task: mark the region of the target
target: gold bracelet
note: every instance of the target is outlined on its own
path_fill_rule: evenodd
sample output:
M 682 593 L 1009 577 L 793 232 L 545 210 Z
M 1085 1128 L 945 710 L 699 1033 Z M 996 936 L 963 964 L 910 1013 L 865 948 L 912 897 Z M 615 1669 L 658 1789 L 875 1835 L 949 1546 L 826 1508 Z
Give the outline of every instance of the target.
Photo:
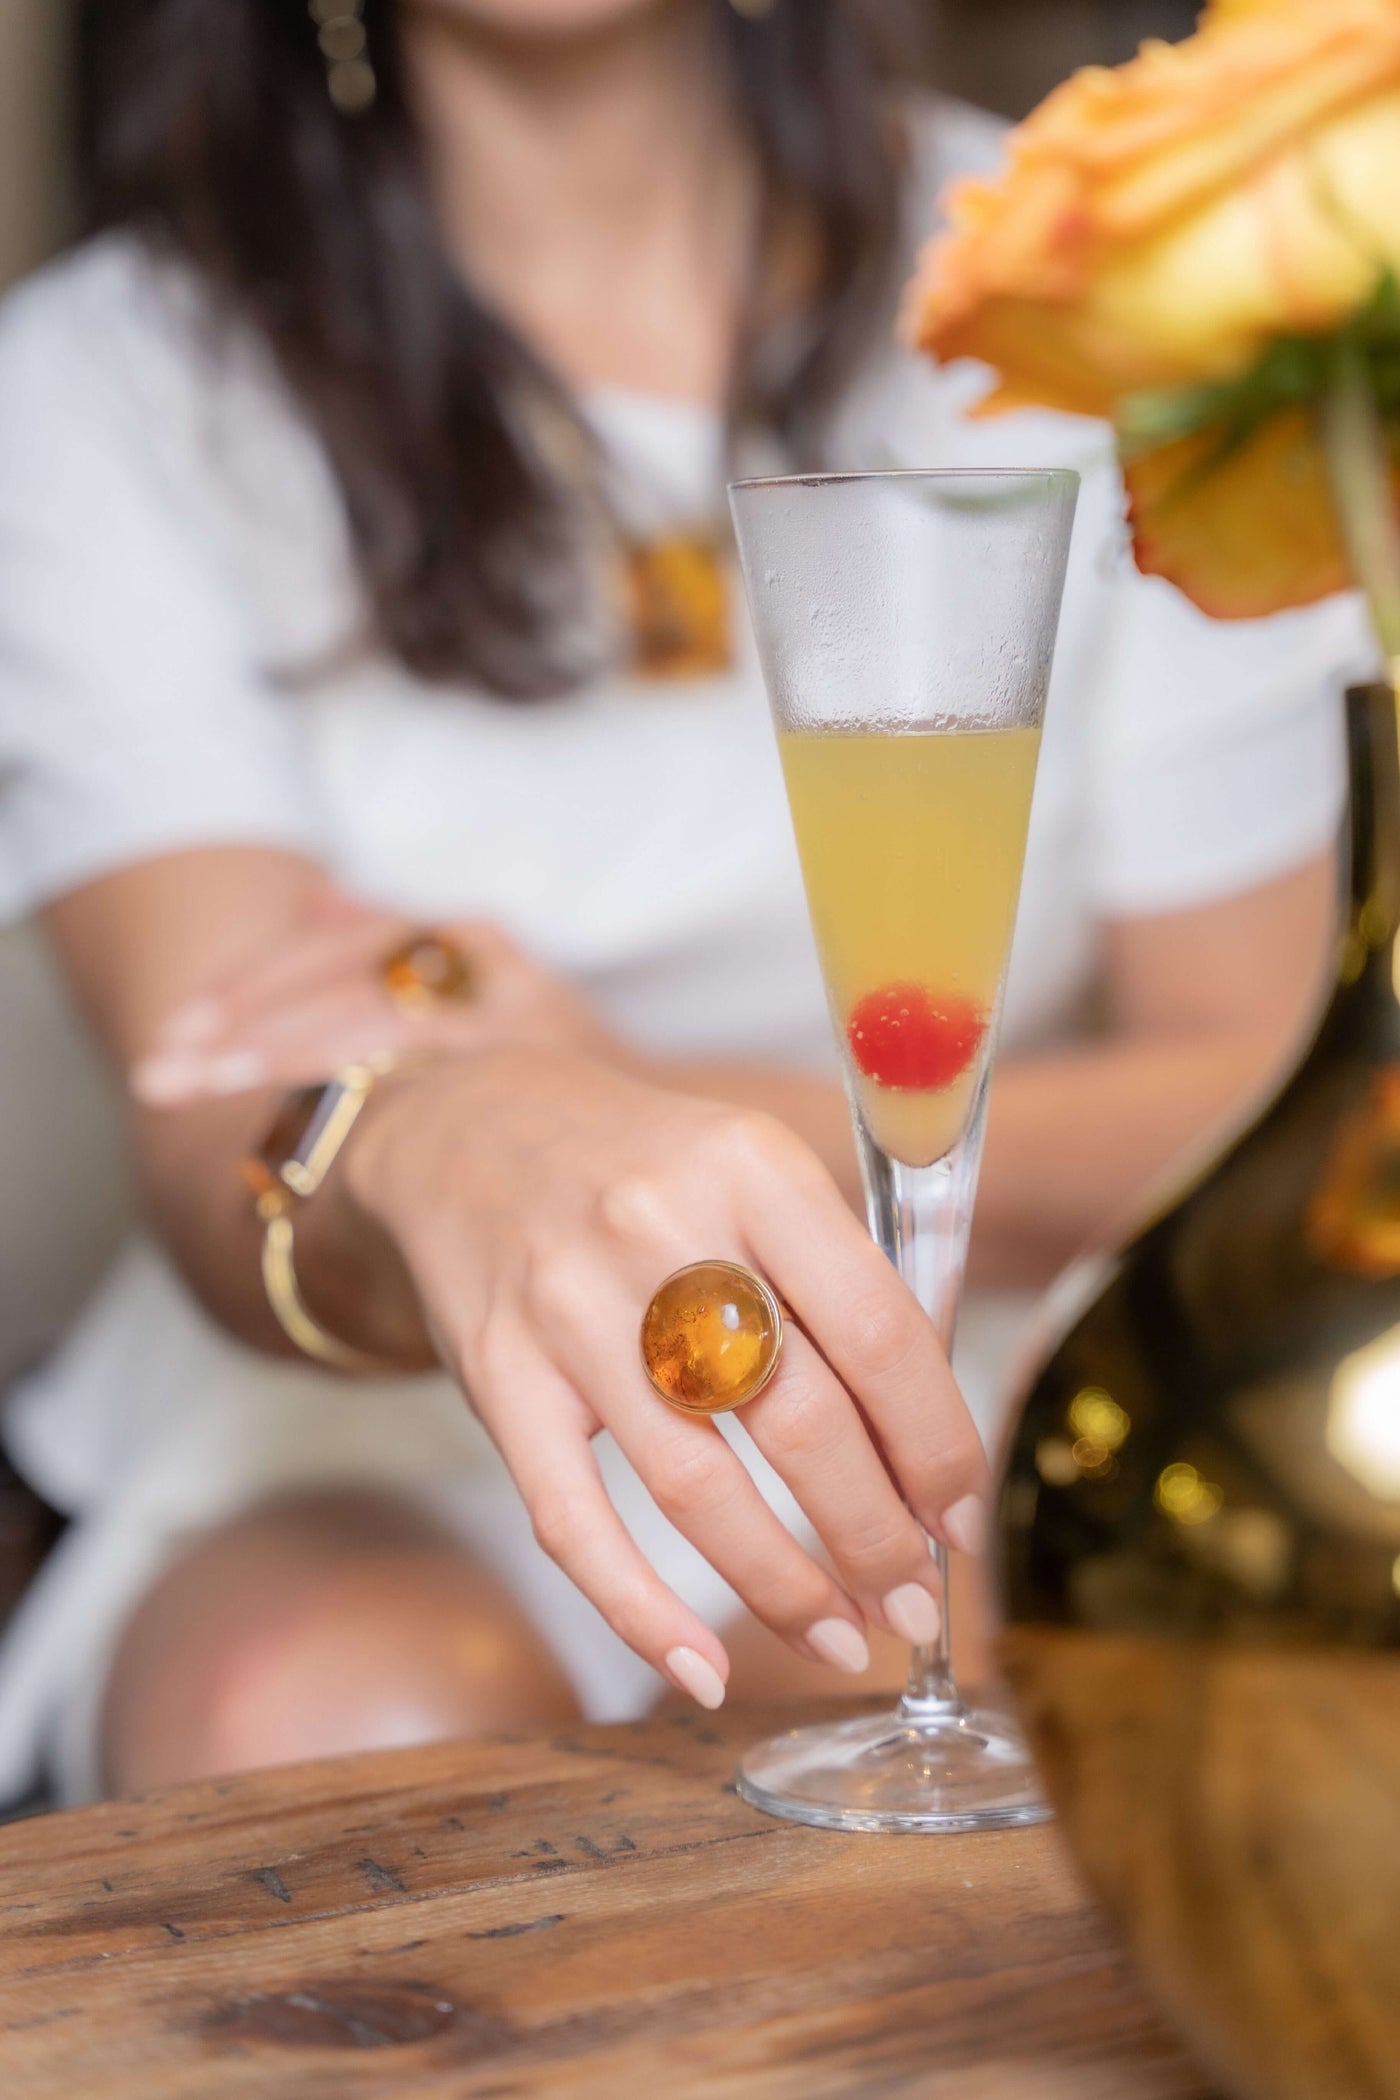
M 284 1333 L 306 1357 L 339 1371 L 360 1376 L 389 1374 L 392 1367 L 357 1350 L 332 1335 L 308 1312 L 295 1276 L 293 1214 L 296 1204 L 312 1197 L 322 1185 L 355 1124 L 377 1080 L 388 1067 L 387 1062 L 345 1067 L 324 1085 L 297 1090 L 286 1097 L 257 1153 L 243 1163 L 244 1178 L 255 1197 L 256 1214 L 264 1226 L 261 1271 L 269 1305 Z

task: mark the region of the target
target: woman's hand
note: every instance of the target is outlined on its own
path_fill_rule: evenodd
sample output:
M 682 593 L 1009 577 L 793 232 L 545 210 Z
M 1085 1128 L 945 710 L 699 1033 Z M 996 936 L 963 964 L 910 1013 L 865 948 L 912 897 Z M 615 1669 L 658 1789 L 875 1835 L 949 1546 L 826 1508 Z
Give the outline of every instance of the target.
M 521 952 L 500 930 L 487 922 L 467 922 L 439 929 L 462 950 L 471 971 L 470 999 L 433 999 L 412 1008 L 395 1002 L 382 979 L 382 964 L 417 929 L 412 922 L 325 887 L 310 898 L 283 939 L 240 974 L 165 1019 L 147 1056 L 132 1073 L 133 1091 L 150 1106 L 165 1106 L 203 1096 L 243 1093 L 265 1086 L 315 1084 L 339 1067 L 376 1056 L 471 1050 L 506 1041 L 562 1048 L 621 1059 L 623 1054 L 576 993 Z
M 214 993 L 168 1018 L 132 1085 L 152 1105 L 317 1081 L 339 1065 L 380 1053 L 443 1052 L 378 1090 L 345 1155 L 339 1177 L 298 1224 L 298 1270 L 312 1306 L 340 1298 L 348 1275 L 401 1274 L 405 1307 L 380 1307 L 383 1334 L 401 1337 L 414 1300 L 442 1361 L 456 1374 L 512 1470 L 542 1543 L 633 1649 L 702 1703 L 719 1704 L 728 1667 L 723 1644 L 646 1563 L 607 1499 L 589 1441 L 607 1428 L 664 1511 L 758 1615 L 803 1655 L 855 1671 L 865 1666 L 867 1621 L 915 1642 L 934 1638 L 941 1606 L 923 1527 L 960 1546 L 972 1543 L 987 1483 L 983 1452 L 931 1326 L 814 1155 L 778 1120 L 655 1084 L 571 992 L 487 925 L 448 927 L 474 969 L 475 998 L 403 1010 L 385 992 L 380 966 L 413 928 L 325 889 L 300 906 L 291 931 Z M 788 1533 L 715 1426 L 670 1411 L 647 1382 L 638 1357 L 641 1316 L 654 1289 L 672 1270 L 705 1257 L 743 1260 L 763 1272 L 794 1312 L 777 1376 L 743 1414 L 744 1426 L 793 1492 L 831 1556 L 833 1575 Z
M 983 1451 L 930 1323 L 811 1153 L 777 1121 L 666 1091 L 576 1055 L 517 1046 L 432 1062 L 380 1091 L 344 1158 L 346 1197 L 389 1235 L 414 1282 L 429 1328 L 516 1478 L 541 1543 L 631 1647 L 704 1705 L 720 1703 L 728 1662 L 718 1637 L 661 1581 L 628 1536 L 604 1491 L 589 1439 L 607 1428 L 663 1510 L 759 1616 L 799 1653 L 854 1670 L 865 1664 L 865 1620 L 917 1643 L 937 1634 L 938 1581 L 922 1527 L 963 1548 L 975 1543 L 988 1484 Z M 639 1362 L 639 1326 L 650 1295 L 669 1272 L 705 1257 L 745 1261 L 766 1276 L 794 1313 L 776 1377 L 743 1412 L 744 1427 L 793 1492 L 832 1557 L 834 1577 L 791 1537 L 714 1425 L 672 1412 L 653 1392 Z

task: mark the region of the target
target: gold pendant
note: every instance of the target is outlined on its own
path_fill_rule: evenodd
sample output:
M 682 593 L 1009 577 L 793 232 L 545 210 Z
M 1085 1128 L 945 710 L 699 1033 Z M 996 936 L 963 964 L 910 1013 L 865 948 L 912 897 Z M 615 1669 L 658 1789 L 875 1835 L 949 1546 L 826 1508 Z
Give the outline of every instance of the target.
M 632 669 L 639 678 L 661 680 L 717 676 L 733 668 L 734 656 L 730 614 L 730 582 L 720 548 L 714 539 L 675 532 L 650 541 L 626 541 L 622 550 L 622 587 L 624 616 L 632 639 Z

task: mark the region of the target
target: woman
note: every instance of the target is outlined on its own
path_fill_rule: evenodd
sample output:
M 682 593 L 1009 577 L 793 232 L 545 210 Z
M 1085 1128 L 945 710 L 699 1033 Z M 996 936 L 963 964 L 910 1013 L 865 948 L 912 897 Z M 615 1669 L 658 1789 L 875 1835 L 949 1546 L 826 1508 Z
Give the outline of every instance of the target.
M 965 110 L 900 101 L 865 13 L 840 0 L 444 0 L 317 0 L 310 22 L 279 0 L 93 0 L 87 36 L 97 238 L 15 297 L 0 329 L 0 887 L 13 910 L 37 906 L 99 1032 L 132 1080 L 134 1144 L 158 1241 L 123 1265 L 57 1362 L 16 1398 L 7 1437 L 28 1477 L 78 1518 L 8 1642 L 0 1743 L 12 1779 L 44 1755 L 69 1794 L 481 1727 L 643 1707 L 663 1680 L 702 1703 L 784 1678 L 774 1656 L 864 1672 L 871 1635 L 929 1639 L 941 1604 L 922 1529 L 974 1548 L 988 1491 L 981 1447 L 928 1323 L 866 1239 L 762 697 L 738 622 L 726 644 L 713 554 L 729 463 L 954 464 L 1071 457 L 1092 479 L 1051 718 L 982 1207 L 984 1279 L 1036 1280 L 1258 1079 L 1302 1007 L 1322 933 L 1338 780 L 1329 699 L 1359 630 L 1349 608 L 1225 634 L 1122 572 L 1100 435 L 1057 419 L 966 420 L 975 374 L 927 375 L 889 346 L 894 293 L 943 175 L 996 152 L 995 128 Z M 634 1368 L 640 1311 L 669 1270 L 719 1254 L 763 1270 L 798 1315 L 777 1380 L 744 1414 L 748 1463 L 712 1429 L 667 1411 Z M 386 1368 L 356 1383 L 299 1362 L 259 1280 L 259 1226 L 239 1175 L 290 1083 L 406 1041 L 439 1050 L 375 1090 L 332 1176 L 296 1220 L 295 1270 L 317 1332 Z M 477 994 L 405 1019 L 384 996 L 381 961 L 418 922 L 454 924 Z

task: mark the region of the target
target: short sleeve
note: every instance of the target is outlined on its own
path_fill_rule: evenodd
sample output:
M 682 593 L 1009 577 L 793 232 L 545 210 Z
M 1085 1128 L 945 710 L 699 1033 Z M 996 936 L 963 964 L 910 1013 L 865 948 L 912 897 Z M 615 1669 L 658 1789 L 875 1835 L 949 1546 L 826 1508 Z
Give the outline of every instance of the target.
M 1094 653 L 1088 724 L 1087 869 L 1092 903 L 1103 917 L 1131 917 L 1188 908 L 1268 882 L 1329 848 L 1335 839 L 1345 794 L 1345 746 L 1341 696 L 1348 681 L 1375 675 L 1377 655 L 1359 598 L 1341 597 L 1265 620 L 1226 623 L 1208 619 L 1166 582 L 1137 576 L 1125 557 L 1103 587 L 1101 646 Z
M 254 843 L 315 851 L 317 822 L 290 706 L 262 669 L 248 610 L 163 444 L 163 398 L 192 380 L 154 339 L 145 358 L 126 266 L 83 252 L 12 294 L 0 315 L 0 915 L 17 917 L 70 888 L 125 864 L 171 850 L 215 843 Z M 170 428 L 179 427 L 181 404 L 171 400 Z

